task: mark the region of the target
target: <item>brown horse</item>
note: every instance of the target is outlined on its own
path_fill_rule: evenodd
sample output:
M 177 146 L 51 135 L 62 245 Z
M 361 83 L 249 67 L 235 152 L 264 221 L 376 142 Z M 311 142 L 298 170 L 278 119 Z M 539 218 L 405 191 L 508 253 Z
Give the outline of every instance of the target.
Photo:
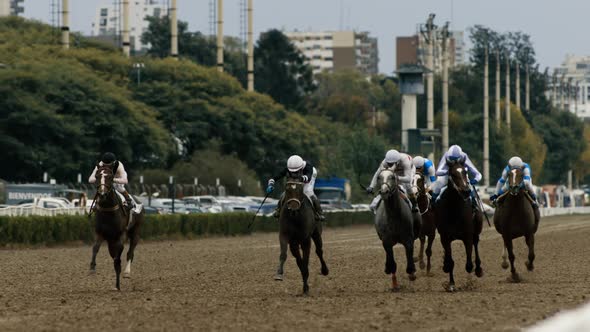
M 513 250 L 512 240 L 519 237 L 524 237 L 529 250 L 528 259 L 525 264 L 528 270 L 532 271 L 534 268 L 533 262 L 535 258 L 534 247 L 534 235 L 537 229 L 538 225 L 535 221 L 534 211 L 531 204 L 532 200 L 526 191 L 523 180 L 524 177 L 521 169 L 511 169 L 508 178 L 508 184 L 509 190 L 499 198 L 497 200 L 497 207 L 494 216 L 494 225 L 496 229 L 502 236 L 504 244 L 502 267 L 506 269 L 508 265 L 506 261 L 506 250 L 510 261 L 512 281 L 519 282 L 520 278 L 516 271 L 514 264 L 515 256 Z
M 130 245 L 127 254 L 127 265 L 125 269 L 124 277 L 130 277 L 131 263 L 133 261 L 135 248 L 139 242 L 140 228 L 144 218 L 144 211 L 133 215 L 130 224 L 128 214 L 133 212 L 127 210 L 122 206 L 122 202 L 115 191 L 113 180 L 114 176 L 112 168 L 108 165 L 98 167 L 96 174 L 97 181 L 96 210 L 96 223 L 95 227 L 96 239 L 93 249 L 92 259 L 90 265 L 90 272 L 95 274 L 96 268 L 96 256 L 100 248 L 101 243 L 106 240 L 108 244 L 109 253 L 114 261 L 114 267 L 116 274 L 116 289 L 120 291 L 121 257 L 124 247 L 125 238 L 128 238 Z
M 453 274 L 454 264 L 452 257 L 451 243 L 455 240 L 461 240 L 464 245 L 466 253 L 466 264 L 465 268 L 468 273 L 473 272 L 473 264 L 472 257 L 473 249 L 475 249 L 475 273 L 478 278 L 484 275 L 478 250 L 479 236 L 482 230 L 483 222 L 483 213 L 474 208 L 470 199 L 471 195 L 471 191 L 467 174 L 469 170 L 461 163 L 457 163 L 449 166 L 448 177 L 448 184 L 445 191 L 441 194 L 437 203 L 435 204 L 436 224 L 444 251 L 444 256 L 443 271 L 449 274 L 449 284 L 446 291 L 455 292 L 455 283 Z
M 426 267 L 427 271 L 427 275 L 431 275 L 431 264 L 432 246 L 436 236 L 435 214 L 433 209 L 431 207 L 431 199 L 425 187 L 425 178 L 424 174 L 418 173 L 416 175 L 416 182 L 418 190 L 417 201 L 422 220 L 421 230 L 419 235 L 420 243 L 419 255 L 418 260 L 420 269 L 424 269 Z M 427 237 L 428 239 L 428 243 L 426 248 L 427 264 L 424 263 L 424 246 Z
M 321 274 L 325 276 L 329 274 L 328 268 L 324 260 L 321 235 L 322 231 L 322 225 L 315 217 L 315 213 L 311 202 L 305 194 L 303 188 L 305 183 L 289 178 L 287 180 L 285 192 L 280 209 L 279 223 L 280 223 L 279 237 L 281 245 L 281 253 L 279 269 L 277 273 L 282 279 L 283 265 L 286 259 L 286 251 L 283 256 L 283 249 L 288 244 L 290 251 L 295 258 L 303 279 L 303 294 L 307 295 L 309 291 L 308 279 L 309 275 L 309 260 L 312 238 L 316 247 L 316 253 L 320 260 L 321 266 Z

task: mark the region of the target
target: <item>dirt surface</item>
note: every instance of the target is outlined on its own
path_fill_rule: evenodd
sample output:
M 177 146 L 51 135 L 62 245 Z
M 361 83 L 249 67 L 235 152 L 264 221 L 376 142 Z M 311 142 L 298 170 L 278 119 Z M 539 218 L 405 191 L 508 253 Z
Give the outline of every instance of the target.
M 374 229 L 369 226 L 324 230 L 325 255 L 330 271 L 329 277 L 319 276 L 319 261 L 312 255 L 309 297 L 301 296 L 301 277 L 293 258 L 289 256 L 286 266 L 286 279 L 281 282 L 272 280 L 278 258 L 278 234 L 259 234 L 253 236 L 186 241 L 139 243 L 132 271 L 132 279 L 123 279 L 121 292 L 114 291 L 114 270 L 105 245 L 99 254 L 96 276 L 88 276 L 91 247 L 60 248 L 0 251 L 0 331 L 63 330 L 332 330 L 459 331 L 511 331 L 530 325 L 558 311 L 588 301 L 590 296 L 590 216 L 569 216 L 544 219 L 536 238 L 536 270 L 531 273 L 525 269 L 526 249 L 523 238 L 516 241 L 517 268 L 523 280 L 519 285 L 506 281 L 509 273 L 500 267 L 501 240 L 495 230 L 486 227 L 482 235 L 481 252 L 485 276 L 479 279 L 464 272 L 464 251 L 460 242 L 454 242 L 458 293 L 446 293 L 442 285 L 449 279 L 442 271 L 442 250 L 438 237 L 433 248 L 433 277 L 427 277 L 424 271 L 419 271 L 417 280 L 411 284 L 405 273 L 405 261 L 401 246 L 395 252 L 402 289 L 399 293 L 389 292 L 390 278 L 383 273 L 385 255 Z

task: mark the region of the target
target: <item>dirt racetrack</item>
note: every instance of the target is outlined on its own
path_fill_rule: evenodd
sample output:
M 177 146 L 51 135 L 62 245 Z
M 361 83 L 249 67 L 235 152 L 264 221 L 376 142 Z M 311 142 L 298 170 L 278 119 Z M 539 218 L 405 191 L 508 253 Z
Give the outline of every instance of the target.
M 569 216 L 545 218 L 536 238 L 536 270 L 529 274 L 524 266 L 526 251 L 523 238 L 516 243 L 517 269 L 524 281 L 519 284 L 507 282 L 508 272 L 500 268 L 501 241 L 496 231 L 486 226 L 480 244 L 485 277 L 479 279 L 464 272 L 464 250 L 459 242 L 454 243 L 458 293 L 446 293 L 442 287 L 447 278 L 442 271 L 442 250 L 438 237 L 433 248 L 433 277 L 427 277 L 424 271 L 419 271 L 417 280 L 411 285 L 405 273 L 405 261 L 401 246 L 395 251 L 402 288 L 400 293 L 389 292 L 390 280 L 383 272 L 385 255 L 374 229 L 368 226 L 324 230 L 325 256 L 330 269 L 329 277 L 320 276 L 318 259 L 312 255 L 309 297 L 301 297 L 301 277 L 293 258 L 289 256 L 286 266 L 286 280 L 281 282 L 272 280 L 278 258 L 277 234 L 260 234 L 243 237 L 141 243 L 138 247 L 131 279 L 123 279 L 121 292 L 113 291 L 114 277 L 112 262 L 104 245 L 99 254 L 96 276 L 87 273 L 91 250 L 89 246 L 24 250 L 0 250 L 0 331 L 64 330 L 317 330 L 460 331 L 511 331 L 530 325 L 562 309 L 570 308 L 587 301 L 590 296 L 590 216 Z

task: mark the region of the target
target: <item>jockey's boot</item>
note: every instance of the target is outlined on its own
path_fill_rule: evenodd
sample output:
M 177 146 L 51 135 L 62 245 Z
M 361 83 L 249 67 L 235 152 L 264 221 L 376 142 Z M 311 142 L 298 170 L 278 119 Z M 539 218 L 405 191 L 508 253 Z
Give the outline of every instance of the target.
M 320 220 L 321 221 L 325 221 L 326 219 L 325 215 L 323 213 L 319 199 L 314 195 L 312 195 L 311 198 L 315 212 L 316 219 Z
M 124 195 L 126 202 L 128 211 L 129 210 L 131 210 L 135 208 L 135 203 L 133 199 L 131 197 L 129 193 L 125 190 L 123 193 L 123 197 Z
M 533 208 L 535 221 L 534 219 L 535 225 L 535 229 L 534 227 L 535 233 L 537 231 L 540 219 L 540 214 L 539 205 L 536 198 L 536 195 L 528 193 L 531 198 L 531 203 Z
M 412 207 L 412 213 L 420 212 L 419 211 L 419 209 L 417 201 L 416 195 L 409 195 L 409 199 Z

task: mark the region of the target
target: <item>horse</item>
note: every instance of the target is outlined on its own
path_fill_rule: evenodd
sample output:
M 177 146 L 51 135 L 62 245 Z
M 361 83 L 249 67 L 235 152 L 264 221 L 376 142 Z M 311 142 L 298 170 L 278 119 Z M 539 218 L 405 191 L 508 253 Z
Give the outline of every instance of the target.
M 116 289 L 120 291 L 121 258 L 124 248 L 125 238 L 129 239 L 129 248 L 127 254 L 127 264 L 122 277 L 129 278 L 131 271 L 131 264 L 134 258 L 134 251 L 139 241 L 140 229 L 144 219 L 144 211 L 133 215 L 130 224 L 128 215 L 133 211 L 125 211 L 121 200 L 115 191 L 113 179 L 114 175 L 111 167 L 106 165 L 98 167 L 96 174 L 98 184 L 95 205 L 96 208 L 95 217 L 96 222 L 95 229 L 96 238 L 93 246 L 92 259 L 90 265 L 90 274 L 96 273 L 96 257 L 103 241 L 106 240 L 108 244 L 109 254 L 113 259 L 116 276 Z
M 321 264 L 321 274 L 326 276 L 330 273 L 323 256 L 322 227 L 321 223 L 315 217 L 315 212 L 312 204 L 310 200 L 305 194 L 303 189 L 305 184 L 293 178 L 288 178 L 287 180 L 285 192 L 280 209 L 279 220 L 280 227 L 279 232 L 279 239 L 281 246 L 281 251 L 279 267 L 275 279 L 282 280 L 284 263 L 287 257 L 287 245 L 296 261 L 302 276 L 303 284 L 303 294 L 308 296 L 309 290 L 308 279 L 309 275 L 309 271 L 308 267 L 312 238 L 316 248 L 316 252 Z
M 405 249 L 407 264 L 406 270 L 410 281 L 414 281 L 416 277 L 415 273 L 416 271 L 413 254 L 415 236 L 414 231 L 414 217 L 409 206 L 403 198 L 399 187 L 397 175 L 391 170 L 385 169 L 378 174 L 378 179 L 380 186 L 379 194 L 381 195 L 382 200 L 376 210 L 375 221 L 375 225 L 377 233 L 381 241 L 386 254 L 385 273 L 392 276 L 392 291 L 400 291 L 400 286 L 396 276 L 397 266 L 394 257 L 393 250 L 393 246 L 398 243 L 403 245 Z
M 435 214 L 433 209 L 431 207 L 430 197 L 425 188 L 425 178 L 423 174 L 416 173 L 416 182 L 418 190 L 417 201 L 422 220 L 421 230 L 419 235 L 420 243 L 419 255 L 418 260 L 420 269 L 424 269 L 426 267 L 427 271 L 427 275 L 431 275 L 431 264 L 432 246 L 436 236 Z M 428 243 L 426 248 L 427 264 L 424 263 L 424 246 L 427 237 L 428 239 Z
M 466 272 L 471 273 L 473 269 L 472 252 L 475 248 L 475 273 L 477 277 L 482 277 L 483 273 L 478 248 L 479 238 L 483 225 L 483 213 L 474 208 L 470 199 L 471 195 L 470 185 L 467 174 L 469 170 L 461 163 L 455 163 L 449 167 L 448 176 L 448 184 L 446 188 L 435 205 L 435 217 L 436 227 L 440 235 L 441 243 L 444 250 L 444 256 L 443 271 L 449 274 L 449 283 L 446 291 L 452 292 L 456 291 L 453 273 L 454 263 L 452 256 L 451 243 L 455 240 L 462 240 L 466 251 Z
M 513 282 L 520 282 L 520 278 L 514 266 L 515 254 L 514 256 L 512 240 L 520 237 L 524 237 L 529 250 L 528 259 L 525 264 L 529 272 L 534 270 L 533 262 L 535 258 L 534 247 L 534 238 L 538 225 L 535 221 L 534 211 L 531 203 L 532 199 L 528 195 L 524 186 L 523 173 L 521 169 L 511 169 L 508 178 L 508 184 L 509 190 L 497 200 L 497 207 L 494 216 L 494 225 L 497 232 L 501 234 L 504 242 L 502 258 L 503 262 L 502 267 L 507 270 L 508 266 L 506 259 L 506 252 L 507 250 L 511 269 L 511 277 Z

